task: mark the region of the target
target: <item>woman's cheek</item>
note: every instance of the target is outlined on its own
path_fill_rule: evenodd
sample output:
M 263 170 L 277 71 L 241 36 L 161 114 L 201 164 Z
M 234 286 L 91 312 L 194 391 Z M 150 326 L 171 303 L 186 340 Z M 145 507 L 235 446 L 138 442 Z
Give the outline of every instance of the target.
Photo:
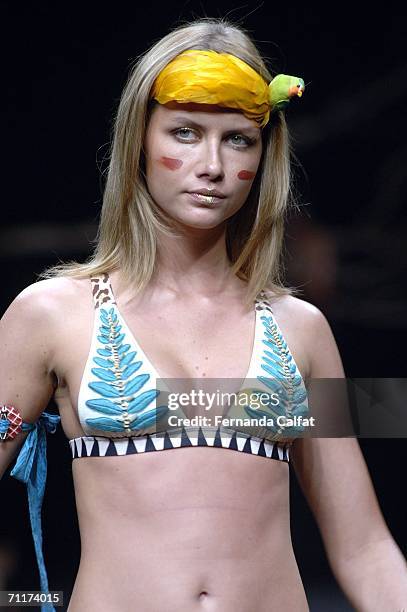
M 181 159 L 163 156 L 162 155 L 159 159 L 160 163 L 167 168 L 173 171 L 178 169 L 182 167 L 183 163 Z
M 242 169 L 238 172 L 237 177 L 241 180 L 246 180 L 246 181 L 254 179 L 256 173 L 251 171 Z

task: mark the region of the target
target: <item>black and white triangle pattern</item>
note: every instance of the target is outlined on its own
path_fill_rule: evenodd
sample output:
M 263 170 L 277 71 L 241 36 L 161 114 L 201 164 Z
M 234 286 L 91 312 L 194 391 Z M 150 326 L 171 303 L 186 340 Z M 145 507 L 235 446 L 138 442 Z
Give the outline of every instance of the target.
M 289 462 L 289 444 L 281 444 L 245 434 L 236 431 L 230 432 L 219 427 L 208 432 L 199 427 L 189 431 L 185 429 L 156 434 L 149 434 L 127 438 L 110 438 L 102 436 L 83 436 L 69 440 L 73 459 L 82 457 L 99 456 L 112 456 L 133 454 L 192 446 L 200 446 L 219 447 L 261 456 L 283 461 Z

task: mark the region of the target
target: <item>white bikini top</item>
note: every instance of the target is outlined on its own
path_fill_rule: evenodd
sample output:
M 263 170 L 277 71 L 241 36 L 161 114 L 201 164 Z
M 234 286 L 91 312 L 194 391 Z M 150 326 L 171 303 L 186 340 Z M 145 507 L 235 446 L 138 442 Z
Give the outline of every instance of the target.
M 253 395 L 246 394 L 250 401 L 232 405 L 221 423 L 189 426 L 182 408 L 170 411 L 166 392 L 167 386 L 141 348 L 118 309 L 108 273 L 91 277 L 95 310 L 93 332 L 90 350 L 81 381 L 78 399 L 78 414 L 81 425 L 86 435 L 69 441 L 73 457 L 121 455 L 178 448 L 185 446 L 216 446 L 285 461 L 289 461 L 289 448 L 301 427 L 284 426 L 285 419 L 298 415 L 304 416 L 308 411 L 307 393 L 303 379 L 279 328 L 264 292 L 260 292 L 255 301 L 255 336 L 249 368 L 239 394 L 240 400 L 243 392 L 278 393 L 278 404 L 271 402 L 264 408 L 253 404 Z M 170 416 L 178 419 L 179 426 L 169 426 Z

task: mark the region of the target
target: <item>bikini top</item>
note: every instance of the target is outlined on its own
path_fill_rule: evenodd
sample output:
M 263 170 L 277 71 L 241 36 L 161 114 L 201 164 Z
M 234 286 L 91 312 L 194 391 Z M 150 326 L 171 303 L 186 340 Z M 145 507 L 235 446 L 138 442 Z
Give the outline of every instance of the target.
M 73 458 L 123 455 L 193 446 L 211 446 L 253 454 L 289 463 L 289 448 L 304 427 L 296 424 L 296 417 L 305 417 L 309 411 L 307 394 L 304 381 L 279 327 L 266 295 L 262 290 L 255 300 L 255 335 L 249 367 L 243 384 L 220 424 L 188 425 L 183 410 L 179 407 L 172 411 L 158 373 L 136 340 L 118 309 L 108 274 L 90 277 L 95 310 L 91 345 L 81 382 L 78 398 L 78 416 L 85 435 L 69 440 Z M 48 593 L 48 581 L 42 550 L 41 508 L 45 488 L 47 468 L 46 453 L 46 432 L 54 433 L 60 420 L 59 416 L 44 412 L 34 424 L 22 423 L 22 429 L 30 432 L 21 448 L 10 475 L 26 483 L 32 531 L 42 591 Z M 0 421 L 0 432 L 2 437 L 13 424 L 4 417 Z M 42 603 L 41 612 L 56 612 L 51 603 Z M 177 427 L 169 426 L 169 414 L 182 422 Z M 259 403 L 260 393 L 273 400 Z
M 271 306 L 263 291 L 255 298 L 255 336 L 249 367 L 243 384 L 226 414 L 209 417 L 203 422 L 192 424 L 180 406 L 169 406 L 170 391 L 127 325 L 117 306 L 108 273 L 90 277 L 95 308 L 91 346 L 81 381 L 78 399 L 78 416 L 85 435 L 69 440 L 73 459 L 81 457 L 123 455 L 193 446 L 215 446 L 289 462 L 289 448 L 302 426 L 286 425 L 293 416 L 304 416 L 308 411 L 307 395 L 303 379 L 274 317 Z M 261 391 L 270 401 L 258 404 Z

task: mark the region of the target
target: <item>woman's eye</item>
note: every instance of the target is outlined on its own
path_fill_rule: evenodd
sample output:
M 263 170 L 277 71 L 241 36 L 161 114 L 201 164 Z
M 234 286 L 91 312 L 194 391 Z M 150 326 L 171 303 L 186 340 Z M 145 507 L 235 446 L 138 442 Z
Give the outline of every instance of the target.
M 235 139 L 237 138 L 241 142 L 234 140 L 233 144 L 236 144 L 240 146 L 242 144 L 246 145 L 250 145 L 252 142 L 252 140 L 247 137 L 244 136 L 239 134 L 236 134 L 231 136 L 231 139 Z
M 185 140 L 184 136 L 188 136 L 188 133 L 192 133 L 192 130 L 189 128 L 183 127 L 183 128 L 176 129 L 174 133 L 178 136 L 180 136 L 182 140 Z
M 241 134 L 233 134 L 227 138 L 235 145 L 239 147 L 245 146 L 249 146 L 253 144 L 254 140 L 248 137 Z M 192 140 L 194 136 L 196 136 L 195 132 L 191 128 L 184 127 L 174 130 L 174 134 L 181 140 L 188 142 Z

